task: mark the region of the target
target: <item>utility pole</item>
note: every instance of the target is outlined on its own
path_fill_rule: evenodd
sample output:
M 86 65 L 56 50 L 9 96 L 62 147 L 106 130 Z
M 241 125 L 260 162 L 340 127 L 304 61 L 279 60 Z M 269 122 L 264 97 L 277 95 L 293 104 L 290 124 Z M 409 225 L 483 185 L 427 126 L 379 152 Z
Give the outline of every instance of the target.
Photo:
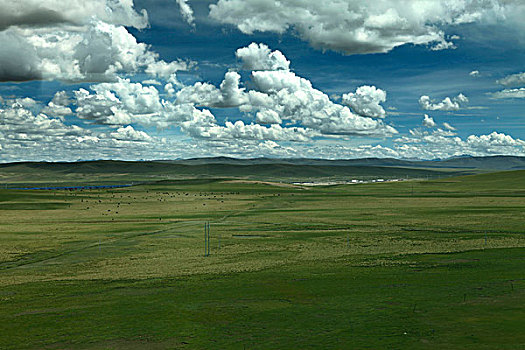
M 207 224 L 205 221 L 204 226 L 204 256 L 207 256 L 207 243 L 208 245 L 207 238 L 208 240 L 207 233 Z
M 210 229 L 209 222 L 205 222 L 204 227 L 204 232 L 205 254 L 206 257 L 210 255 Z

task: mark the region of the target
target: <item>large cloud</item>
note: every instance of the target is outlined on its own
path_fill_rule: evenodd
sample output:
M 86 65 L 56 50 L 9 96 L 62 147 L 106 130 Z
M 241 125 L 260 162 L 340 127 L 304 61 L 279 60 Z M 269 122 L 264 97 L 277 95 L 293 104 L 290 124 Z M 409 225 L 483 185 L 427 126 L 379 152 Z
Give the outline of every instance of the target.
M 120 79 L 115 83 L 102 83 L 91 86 L 93 93 L 85 89 L 80 89 L 74 92 L 77 106 L 76 111 L 78 117 L 85 119 L 91 120 L 99 124 L 116 125 L 124 125 L 132 123 L 139 123 L 147 125 L 153 124 L 159 119 L 163 119 L 164 107 L 160 98 L 158 90 L 153 86 L 144 86 L 139 83 L 133 83 L 126 79 Z
M 436 124 L 433 118 L 428 116 L 429 115 L 425 114 L 424 117 L 422 124 L 423 126 L 428 127 L 435 127 L 436 125 Z
M 210 17 L 218 22 L 232 24 L 244 33 L 251 34 L 256 31 L 282 33 L 291 29 L 315 48 L 333 50 L 349 54 L 382 53 L 387 52 L 398 46 L 406 44 L 433 44 L 434 49 L 454 48 L 441 28 L 454 25 L 476 22 L 486 18 L 493 19 L 524 12 L 525 6 L 522 1 L 477 1 L 471 0 L 461 1 L 455 0 L 437 1 L 431 0 L 409 1 L 386 0 L 381 1 L 339 0 L 320 1 L 316 0 L 285 1 L 268 0 L 248 1 L 240 0 L 220 0 L 215 4 L 210 5 Z
M 236 72 L 231 71 L 226 73 L 223 81 L 218 89 L 213 84 L 198 82 L 191 86 L 186 86 L 176 93 L 177 103 L 193 103 L 201 106 L 212 107 L 236 107 L 247 102 L 246 96 L 244 92 L 245 88 L 240 88 L 240 75 Z
M 92 21 L 85 30 L 75 31 L 57 29 L 52 32 L 36 31 L 17 28 L 12 28 L 0 33 L 0 42 L 5 48 L 0 55 L 0 74 L 0 80 L 28 80 L 37 79 L 73 81 L 113 81 L 117 79 L 119 73 L 134 73 L 140 70 L 144 70 L 152 76 L 166 77 L 179 70 L 189 68 L 184 62 L 176 61 L 172 63 L 166 63 L 158 60 L 158 55 L 148 49 L 147 45 L 140 43 L 123 27 L 99 21 Z
M 81 159 L 161 159 L 179 157 L 192 157 L 198 154 L 196 148 L 190 144 L 184 144 L 179 141 L 153 137 L 143 131 L 137 130 L 131 126 L 120 127 L 107 131 L 92 130 L 76 125 L 68 125 L 59 118 L 54 118 L 43 113 L 33 112 L 38 106 L 38 102 L 28 98 L 22 99 L 0 99 L 0 152 L 0 162 L 15 161 L 74 161 Z M 57 103 L 66 102 L 65 97 L 60 92 L 52 99 Z
M 521 72 L 523 73 L 518 73 L 507 76 L 499 80 L 497 80 L 497 83 L 506 86 L 521 86 L 525 85 L 525 72 Z
M 177 71 L 188 69 L 188 64 L 182 61 L 168 62 L 160 61 L 157 53 L 150 51 L 148 44 L 138 43 L 133 35 L 124 26 L 130 26 L 141 29 L 148 25 L 147 14 L 143 9 L 141 15 L 135 11 L 132 0 L 40 1 L 25 0 L 23 1 L 1 1 L 0 28 L 0 81 L 59 80 L 70 82 L 89 81 L 116 81 L 118 74 L 131 74 L 143 71 L 152 76 L 166 79 Z
M 262 105 L 251 104 L 254 110 L 269 109 L 276 111 L 282 120 L 289 120 L 293 123 L 299 123 L 307 127 L 317 130 L 326 135 L 354 135 L 359 134 L 364 135 L 387 136 L 397 133 L 395 129 L 382 123 L 382 121 L 358 115 L 352 112 L 348 107 L 332 102 L 326 94 L 314 88 L 311 82 L 306 79 L 296 76 L 293 72 L 284 70 L 276 71 L 252 71 L 252 81 L 258 93 L 266 94 L 270 99 L 260 101 Z M 259 96 L 255 92 L 252 96 Z
M 433 101 L 429 96 L 424 95 L 420 97 L 419 102 L 421 108 L 425 110 L 438 111 L 455 111 L 461 109 L 463 104 L 467 103 L 469 101 L 467 97 L 460 93 L 455 97 L 451 99 L 450 97 L 446 97 L 440 102 Z
M 354 112 L 362 116 L 378 118 L 383 118 L 386 116 L 386 112 L 380 104 L 386 102 L 386 92 L 373 86 L 365 86 L 358 87 L 355 93 L 350 93 L 342 95 L 342 102 L 351 107 Z
M 251 43 L 249 46 L 238 49 L 235 54 L 238 59 L 242 61 L 242 68 L 248 70 L 268 70 L 289 69 L 290 62 L 286 58 L 279 50 L 271 51 L 267 45 L 263 44 Z
M 110 158 L 143 159 L 221 155 L 343 158 L 366 157 L 434 158 L 465 154 L 483 155 L 494 154 L 525 154 L 524 141 L 499 133 L 459 138 L 453 127 L 445 123 L 439 129 L 431 117 L 425 117 L 423 124 L 429 128 L 412 129 L 409 134 L 394 141 L 394 146 L 374 145 L 351 146 L 361 139 L 349 135 L 388 137 L 398 132 L 379 117 L 387 117 L 381 105 L 386 99 L 386 92 L 372 86 L 361 86 L 354 92 L 343 95 L 343 104 L 335 103 L 322 91 L 315 88 L 311 81 L 297 75 L 289 69 L 289 61 L 279 51 L 272 51 L 262 44 L 252 44 L 250 49 L 236 51 L 246 53 L 238 56 L 242 63 L 250 62 L 251 75 L 228 71 L 218 86 L 201 81 L 189 86 L 172 86 L 173 93 L 153 85 L 116 77 L 115 81 L 99 83 L 68 93 L 60 91 L 49 101 L 38 101 L 28 98 L 0 98 L 0 161 L 17 160 L 65 160 Z M 150 67 L 150 75 L 162 79 L 167 76 L 172 85 L 176 85 L 174 66 L 186 64 L 177 61 L 172 63 L 146 59 L 143 67 Z M 166 139 L 153 136 L 152 132 L 172 127 Z M 454 102 L 467 101 L 459 95 Z M 218 108 L 224 109 L 216 114 Z
M 147 142 L 152 142 L 153 138 L 143 131 L 135 130 L 132 126 L 128 125 L 128 126 L 119 128 L 115 131 L 110 133 L 110 135 L 113 139 L 123 141 Z
M 509 135 L 508 135 L 494 131 L 487 135 L 482 135 L 478 136 L 474 135 L 467 136 L 466 142 L 469 146 L 474 148 L 483 149 L 494 150 L 491 152 L 498 152 L 498 148 L 513 147 L 521 147 L 523 152 L 525 149 L 525 141 L 519 139 L 515 139 Z
M 257 124 L 245 124 L 243 121 L 239 120 L 234 123 L 230 122 L 226 122 L 224 126 L 217 125 L 216 121 L 209 114 L 207 119 L 194 119 L 183 123 L 182 129 L 194 137 L 215 140 L 263 140 L 284 141 L 303 142 L 311 140 L 312 137 L 320 135 L 313 130 L 300 127 L 296 127 L 284 128 L 279 125 L 273 125 L 267 127 Z M 208 112 L 206 109 L 204 113 Z
M 3 144 L 3 148 L 7 149 L 12 145 L 45 145 L 46 143 L 63 142 L 82 139 L 90 136 L 90 132 L 75 125 L 70 126 L 65 124 L 58 118 L 52 118 L 42 113 L 35 114 L 29 107 L 33 107 L 30 99 L 26 99 L 26 101 L 20 100 L 11 101 L 6 105 L 0 108 L 0 139 Z
M 518 98 L 525 98 L 525 88 L 516 88 L 514 89 L 505 89 L 494 93 L 488 94 L 493 98 L 497 99 Z
M 411 130 L 410 136 L 404 136 L 395 140 L 396 143 L 395 148 L 401 158 L 421 158 L 425 159 L 442 158 L 465 155 L 481 156 L 496 155 L 506 155 L 511 154 L 525 156 L 525 140 L 517 139 L 503 133 L 493 132 L 487 135 L 470 135 L 464 139 L 457 136 L 453 132 L 440 129 L 437 129 L 430 132 L 426 131 Z
M 43 74 L 40 68 L 41 61 L 36 49 L 25 40 L 20 40 L 20 37 L 13 32 L 4 32 L 0 32 L 0 44 L 2 48 L 0 51 L 0 82 L 5 81 L 20 81 L 41 79 Z
M 326 135 L 354 135 L 389 136 L 398 132 L 381 121 L 353 113 L 348 107 L 332 102 L 326 94 L 314 88 L 309 80 L 299 77 L 289 70 L 275 70 L 273 71 L 253 71 L 251 78 L 254 89 L 247 92 L 239 86 L 239 74 L 232 72 L 227 73 L 219 89 L 208 83 L 198 83 L 184 88 L 177 93 L 176 104 L 184 104 L 191 103 L 203 107 L 238 107 L 243 112 L 255 115 L 255 122 L 263 124 L 280 124 L 286 121 L 292 124 L 301 125 Z M 366 109 L 365 103 L 359 100 L 362 113 L 368 113 L 376 116 L 380 115 L 380 109 Z M 372 102 L 368 106 L 377 107 Z
M 191 86 L 186 86 L 176 93 L 176 104 L 194 104 L 199 107 L 213 108 L 236 107 L 248 117 L 254 118 L 256 123 L 272 125 L 267 132 L 258 125 L 232 123 L 227 129 L 231 130 L 256 131 L 252 134 L 248 132 L 236 132 L 237 137 L 253 137 L 249 135 L 271 135 L 272 139 L 279 139 L 275 136 L 282 132 L 275 127 L 283 123 L 306 128 L 324 136 L 347 135 L 391 136 L 397 132 L 393 127 L 373 118 L 383 118 L 386 113 L 379 103 L 386 101 L 386 92 L 371 86 L 361 86 L 356 92 L 344 95 L 344 102 L 352 108 L 332 102 L 326 93 L 314 88 L 309 80 L 298 76 L 288 68 L 290 63 L 280 51 L 271 51 L 266 45 L 252 43 L 247 47 L 238 49 L 235 54 L 242 61 L 244 69 L 252 69 L 249 85 L 253 88 L 249 90 L 241 86 L 241 76 L 236 72 L 227 72 L 223 81 L 218 88 L 211 84 L 198 82 Z M 304 135 L 310 136 L 316 133 L 309 132 Z M 292 137 L 295 141 L 302 138 Z M 223 133 L 214 133 L 217 137 Z M 193 134 L 203 135 L 203 132 Z
M 42 113 L 44 113 L 53 117 L 63 118 L 68 115 L 74 114 L 69 106 L 71 102 L 66 92 L 64 91 L 60 91 L 55 94 L 53 98 L 46 107 L 42 109 Z
M 0 0 L 0 31 L 4 30 L 10 27 L 15 26 L 27 28 L 36 27 L 36 28 L 47 27 L 63 24 L 80 26 L 88 23 L 91 18 L 97 18 L 102 21 L 114 24 L 134 27 L 138 29 L 142 29 L 148 27 L 148 18 L 146 10 L 143 10 L 139 13 L 134 9 L 133 0 L 69 0 L 65 1 L 47 0 Z
M 181 13 L 183 17 L 187 22 L 189 24 L 193 26 L 194 26 L 194 16 L 193 9 L 189 6 L 188 1 L 188 0 L 176 0 L 180 8 Z
M 437 128 L 432 131 L 412 129 L 408 135 L 396 139 L 392 147 L 377 144 L 353 146 L 344 139 L 313 139 L 320 134 L 312 129 L 293 127 L 289 128 L 276 125 L 269 127 L 238 121 L 219 125 L 210 111 L 197 109 L 191 104 L 164 104 L 165 120 L 180 125 L 185 133 L 201 140 L 197 142 L 182 138 L 159 138 L 129 125 L 110 127 L 108 131 L 68 125 L 58 118 L 53 118 L 37 111 L 40 103 L 29 98 L 14 99 L 0 99 L 0 162 L 29 160 L 70 161 L 81 159 L 160 159 L 226 155 L 245 157 L 273 156 L 278 157 L 350 158 L 361 157 L 384 157 L 433 159 L 469 154 L 478 156 L 501 154 L 525 155 L 525 141 L 497 132 L 484 135 L 471 135 L 465 138 L 460 138 L 450 131 Z M 58 93 L 53 99 L 58 105 L 65 105 L 72 102 L 64 93 Z M 122 87 L 105 85 L 106 89 L 118 89 Z M 135 84 L 123 80 L 120 85 Z M 126 90 L 133 91 L 132 86 Z
M 521 72 L 523 73 L 518 73 L 507 76 L 497 81 L 497 83 L 508 87 L 518 87 L 516 88 L 509 88 L 493 93 L 489 93 L 489 96 L 496 99 L 519 98 L 525 98 L 525 87 L 519 87 L 525 85 L 525 72 Z
M 95 123 L 113 126 L 125 125 L 134 123 L 146 126 L 154 126 L 158 128 L 180 127 L 183 132 L 195 138 L 200 138 L 210 140 L 270 140 L 303 142 L 321 134 L 317 131 L 302 127 L 283 127 L 279 125 L 272 125 L 268 127 L 256 123 L 246 124 L 240 120 L 219 124 L 215 117 L 209 110 L 196 108 L 194 104 L 209 106 L 222 107 L 239 104 L 240 102 L 233 103 L 235 97 L 230 93 L 236 90 L 237 97 L 247 99 L 247 94 L 238 89 L 239 77 L 236 72 L 228 72 L 220 88 L 199 83 L 181 90 L 177 100 L 171 101 L 162 99 L 154 86 L 145 86 L 139 83 L 134 83 L 127 79 L 121 79 L 115 83 L 102 83 L 91 86 L 92 92 L 85 89 L 80 89 L 74 92 L 77 116 Z M 208 94 L 197 88 L 204 86 L 209 86 Z

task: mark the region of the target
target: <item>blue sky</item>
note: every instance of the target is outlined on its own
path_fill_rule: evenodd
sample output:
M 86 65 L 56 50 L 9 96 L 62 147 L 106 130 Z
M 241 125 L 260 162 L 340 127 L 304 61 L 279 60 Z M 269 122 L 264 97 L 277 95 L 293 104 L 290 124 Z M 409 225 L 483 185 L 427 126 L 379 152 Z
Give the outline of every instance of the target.
M 523 18 L 525 6 L 521 1 L 344 1 L 332 0 L 319 5 L 316 1 L 222 0 L 101 0 L 73 1 L 60 5 L 53 1 L 22 0 L 16 3 L 0 0 L 0 111 L 0 161 L 106 159 L 170 159 L 208 156 L 345 158 L 386 157 L 409 159 L 429 159 L 468 155 L 525 155 L 525 36 Z

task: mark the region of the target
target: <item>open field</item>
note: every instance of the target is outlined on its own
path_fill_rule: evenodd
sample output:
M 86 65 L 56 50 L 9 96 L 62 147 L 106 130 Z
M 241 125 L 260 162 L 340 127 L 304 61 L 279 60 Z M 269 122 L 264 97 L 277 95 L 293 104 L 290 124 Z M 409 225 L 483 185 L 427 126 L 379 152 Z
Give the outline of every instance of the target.
M 275 186 L 270 183 L 206 179 L 161 181 L 145 185 L 109 190 L 57 191 L 26 191 L 0 190 L 0 349 L 162 349 L 166 348 L 301 349 L 315 348 L 404 349 L 523 349 L 525 343 L 525 170 L 431 180 L 321 187 Z M 204 257 L 204 224 L 208 220 L 211 227 L 211 256 Z

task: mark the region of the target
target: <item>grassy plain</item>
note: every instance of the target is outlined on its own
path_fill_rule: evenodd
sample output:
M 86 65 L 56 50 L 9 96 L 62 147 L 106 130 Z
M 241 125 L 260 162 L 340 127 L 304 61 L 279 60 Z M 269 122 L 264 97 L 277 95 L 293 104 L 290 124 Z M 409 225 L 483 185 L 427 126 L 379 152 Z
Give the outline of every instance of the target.
M 525 347 L 525 170 L 426 181 L 415 181 L 306 188 L 299 186 L 223 180 L 162 181 L 152 184 L 109 190 L 59 191 L 26 191 L 0 190 L 0 349 L 163 349 L 167 348 L 300 349 L 316 348 L 401 349 L 521 349 Z M 211 226 L 211 256 L 204 257 L 204 224 L 208 220 Z

